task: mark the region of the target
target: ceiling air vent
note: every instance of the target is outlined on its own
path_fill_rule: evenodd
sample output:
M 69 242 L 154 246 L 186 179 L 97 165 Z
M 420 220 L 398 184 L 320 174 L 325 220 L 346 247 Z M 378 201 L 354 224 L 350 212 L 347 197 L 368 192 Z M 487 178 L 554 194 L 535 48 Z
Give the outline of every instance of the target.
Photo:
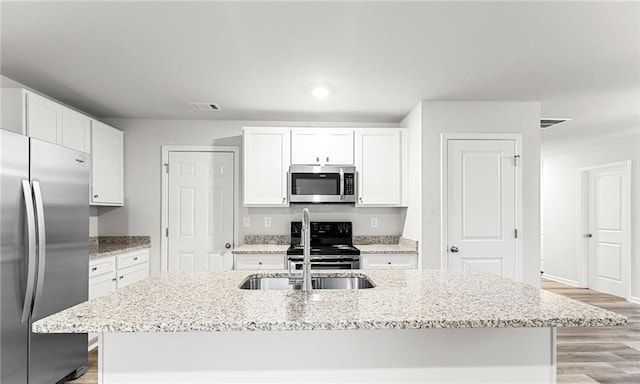
M 222 109 L 220 106 L 214 103 L 202 103 L 190 102 L 189 104 L 194 110 L 201 111 L 221 111 Z
M 564 118 L 544 118 L 540 120 L 540 128 L 543 129 L 547 129 L 555 125 L 557 125 L 565 122 L 570 120 L 572 119 Z

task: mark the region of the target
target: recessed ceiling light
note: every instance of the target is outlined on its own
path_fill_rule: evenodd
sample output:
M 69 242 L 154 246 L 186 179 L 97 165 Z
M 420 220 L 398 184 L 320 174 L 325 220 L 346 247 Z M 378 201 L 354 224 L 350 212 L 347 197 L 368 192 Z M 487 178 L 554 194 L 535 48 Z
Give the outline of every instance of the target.
M 315 97 L 320 98 L 324 98 L 328 96 L 330 92 L 326 87 L 319 86 L 312 88 L 311 94 Z
M 317 84 L 313 84 L 307 87 L 307 93 L 314 97 L 320 99 L 326 98 L 334 93 L 334 88 L 330 86 L 326 85 Z

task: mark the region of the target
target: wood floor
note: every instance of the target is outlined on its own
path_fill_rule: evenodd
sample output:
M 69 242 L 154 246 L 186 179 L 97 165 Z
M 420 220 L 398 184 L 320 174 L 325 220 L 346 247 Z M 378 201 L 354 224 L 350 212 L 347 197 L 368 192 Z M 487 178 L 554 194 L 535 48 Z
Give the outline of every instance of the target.
M 557 341 L 558 383 L 640 383 L 640 305 L 632 304 L 621 298 L 591 290 L 575 288 L 548 280 L 543 279 L 541 285 L 543 289 L 619 313 L 629 317 L 628 325 L 624 327 L 578 328 L 558 328 Z
M 557 383 L 604 383 L 608 384 L 621 383 L 629 384 L 640 383 L 640 305 L 630 303 L 623 299 L 591 290 L 574 288 L 566 285 L 543 279 L 542 284 L 543 289 L 581 301 L 626 315 L 629 319 L 628 325 L 624 327 L 598 328 L 559 328 L 557 333 L 558 339 L 557 355 L 558 369 Z M 97 384 L 97 348 L 89 352 L 89 369 L 80 379 L 66 382 L 70 384 Z

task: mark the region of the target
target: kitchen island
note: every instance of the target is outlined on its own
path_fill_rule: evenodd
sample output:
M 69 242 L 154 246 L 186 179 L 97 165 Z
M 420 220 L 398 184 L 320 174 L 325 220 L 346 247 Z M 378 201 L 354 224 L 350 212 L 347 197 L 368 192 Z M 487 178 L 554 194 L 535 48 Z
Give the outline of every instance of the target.
M 313 275 L 366 275 L 375 284 L 375 288 L 355 290 L 317 290 L 311 295 L 292 290 L 243 290 L 238 287 L 252 273 L 248 270 L 197 274 L 164 274 L 150 278 L 104 297 L 81 304 L 35 323 L 33 331 L 56 333 L 101 332 L 99 377 L 101 383 L 147 382 L 152 383 L 225 382 L 555 382 L 555 327 L 590 327 L 624 325 L 627 318 L 618 314 L 492 275 L 477 272 L 417 271 L 321 272 Z M 287 276 L 282 272 L 260 272 L 260 276 Z

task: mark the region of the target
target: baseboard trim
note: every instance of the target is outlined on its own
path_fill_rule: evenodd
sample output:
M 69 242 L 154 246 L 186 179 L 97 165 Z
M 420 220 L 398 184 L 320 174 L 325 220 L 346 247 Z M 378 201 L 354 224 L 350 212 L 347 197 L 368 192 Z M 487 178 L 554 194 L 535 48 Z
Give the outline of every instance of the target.
M 551 275 L 545 272 L 541 276 L 541 277 L 561 283 L 569 285 L 574 287 L 581 288 L 578 283 L 579 282 L 563 278 L 557 276 Z
M 638 297 L 630 296 L 628 300 L 626 300 L 632 303 L 639 304 L 640 304 L 640 297 Z

